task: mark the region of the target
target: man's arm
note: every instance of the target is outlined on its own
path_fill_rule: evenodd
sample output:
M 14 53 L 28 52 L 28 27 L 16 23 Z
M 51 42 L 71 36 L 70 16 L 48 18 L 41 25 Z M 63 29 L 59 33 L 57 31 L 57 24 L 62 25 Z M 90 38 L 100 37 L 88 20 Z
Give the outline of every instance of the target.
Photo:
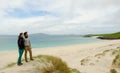
M 31 47 L 31 43 L 29 39 L 29 44 Z

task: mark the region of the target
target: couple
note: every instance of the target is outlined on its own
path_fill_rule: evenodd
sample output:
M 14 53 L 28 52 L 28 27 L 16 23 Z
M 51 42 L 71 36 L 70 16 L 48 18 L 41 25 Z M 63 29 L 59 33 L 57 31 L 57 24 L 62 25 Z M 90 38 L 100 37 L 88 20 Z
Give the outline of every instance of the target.
M 21 64 L 21 59 L 24 51 L 25 49 L 25 61 L 28 62 L 27 57 L 27 51 L 29 51 L 30 56 L 30 60 L 33 60 L 32 54 L 32 50 L 29 38 L 28 37 L 28 33 L 26 31 L 24 34 L 22 33 L 19 34 L 18 41 L 19 55 L 17 65 L 19 65 L 19 66 L 23 64 L 22 62 Z

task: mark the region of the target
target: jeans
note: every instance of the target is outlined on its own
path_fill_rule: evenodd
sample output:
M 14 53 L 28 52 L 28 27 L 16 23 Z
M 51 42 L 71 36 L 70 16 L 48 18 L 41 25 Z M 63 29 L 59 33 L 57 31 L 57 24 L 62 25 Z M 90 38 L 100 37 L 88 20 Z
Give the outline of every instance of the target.
M 21 63 L 21 59 L 24 51 L 24 49 L 19 49 L 19 52 L 18 63 Z

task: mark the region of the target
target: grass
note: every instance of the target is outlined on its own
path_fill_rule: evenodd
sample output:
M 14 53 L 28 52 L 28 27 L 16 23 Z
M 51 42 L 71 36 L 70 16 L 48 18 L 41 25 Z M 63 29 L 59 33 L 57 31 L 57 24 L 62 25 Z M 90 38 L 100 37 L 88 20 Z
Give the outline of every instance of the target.
M 110 50 L 106 50 L 101 53 L 96 54 L 94 57 L 96 57 L 101 58 L 102 56 L 106 56 L 104 55 L 112 50 L 111 48 Z
M 114 69 L 112 69 L 111 68 L 110 73 L 116 73 L 118 72 Z
M 86 63 L 90 61 L 91 60 L 87 57 L 85 58 L 80 61 L 81 63 L 81 65 L 85 65 Z
M 105 54 L 110 51 L 112 50 L 106 50 L 102 52 Z
M 17 63 L 11 63 L 6 66 L 2 68 L 0 68 L 0 70 L 1 70 L 12 67 Z
M 71 69 L 71 72 L 74 73 L 81 73 L 76 69 Z
M 118 54 L 119 52 L 119 50 L 116 50 L 116 49 L 112 51 L 112 55 Z
M 84 35 L 87 37 L 96 36 L 100 36 L 97 38 L 104 39 L 120 39 L 120 32 L 116 32 L 116 33 L 104 34 L 94 34 Z
M 112 65 L 115 67 L 120 67 L 120 50 L 118 48 L 117 50 L 113 50 L 112 54 L 114 55 L 115 54 L 116 55 L 114 59 L 113 60 Z
M 119 54 L 117 55 L 116 56 L 113 61 L 112 64 L 115 65 L 117 64 L 118 66 L 118 59 L 120 59 L 120 55 Z
M 99 53 L 94 56 L 100 58 L 105 55 L 105 52 L 101 53 Z
M 17 63 L 11 63 L 7 65 L 6 68 L 12 67 Z
M 46 65 L 42 68 L 37 67 L 37 70 L 41 73 L 42 70 L 42 73 L 81 73 L 77 71 L 78 70 L 72 69 L 72 70 L 68 67 L 66 63 L 59 58 L 57 57 L 45 55 L 40 55 L 33 58 L 40 58 L 38 59 L 43 60 L 38 62 L 42 62 Z M 77 72 L 72 72 L 75 71 Z

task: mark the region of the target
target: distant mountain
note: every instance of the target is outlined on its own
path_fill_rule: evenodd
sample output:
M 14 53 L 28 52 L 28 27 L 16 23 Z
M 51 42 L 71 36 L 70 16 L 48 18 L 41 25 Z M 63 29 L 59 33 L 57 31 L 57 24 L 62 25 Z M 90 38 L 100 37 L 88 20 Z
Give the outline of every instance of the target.
M 50 34 L 38 33 L 34 34 L 30 34 L 30 36 L 75 36 L 73 37 L 77 36 L 75 37 L 82 36 L 80 35 L 69 34 L 67 35 L 58 35 L 54 34 L 56 35 Z
M 28 34 L 31 36 L 51 36 L 48 34 L 40 33 L 37 33 L 33 34 Z

